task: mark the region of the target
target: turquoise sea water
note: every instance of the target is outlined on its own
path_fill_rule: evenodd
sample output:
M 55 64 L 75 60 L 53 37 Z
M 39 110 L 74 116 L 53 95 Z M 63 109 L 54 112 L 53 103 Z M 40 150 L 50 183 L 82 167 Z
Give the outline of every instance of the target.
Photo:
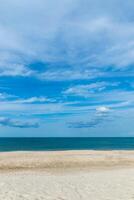
M 134 138 L 126 138 L 122 137 L 124 138 L 0 138 L 0 150 L 1 152 L 6 151 L 39 151 L 66 150 L 134 150 Z

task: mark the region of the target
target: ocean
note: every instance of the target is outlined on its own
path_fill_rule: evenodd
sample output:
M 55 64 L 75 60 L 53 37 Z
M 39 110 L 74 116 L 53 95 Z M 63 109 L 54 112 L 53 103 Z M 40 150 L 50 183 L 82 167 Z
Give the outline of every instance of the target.
M 104 137 L 98 138 L 99 137 L 92 138 L 94 137 L 89 137 L 87 138 L 0 138 L 0 150 L 1 152 L 10 151 L 48 151 L 75 150 L 134 150 L 134 138 L 130 137 L 124 137 L 108 138 Z

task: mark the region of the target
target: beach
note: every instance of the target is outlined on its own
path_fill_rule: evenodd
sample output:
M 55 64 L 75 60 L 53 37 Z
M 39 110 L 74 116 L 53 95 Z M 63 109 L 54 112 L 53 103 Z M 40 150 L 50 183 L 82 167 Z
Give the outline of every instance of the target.
M 133 188 L 134 182 L 134 151 L 69 151 L 35 152 L 10 152 L 0 153 L 0 200 L 89 200 L 130 200 L 134 199 L 134 192 Z

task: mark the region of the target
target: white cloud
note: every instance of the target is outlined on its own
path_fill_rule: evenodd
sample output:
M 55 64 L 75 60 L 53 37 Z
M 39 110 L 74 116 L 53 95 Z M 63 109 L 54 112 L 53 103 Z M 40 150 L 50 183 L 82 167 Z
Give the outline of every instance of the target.
M 109 108 L 105 106 L 100 106 L 96 108 L 96 111 L 100 113 L 106 113 L 110 111 L 110 108 Z

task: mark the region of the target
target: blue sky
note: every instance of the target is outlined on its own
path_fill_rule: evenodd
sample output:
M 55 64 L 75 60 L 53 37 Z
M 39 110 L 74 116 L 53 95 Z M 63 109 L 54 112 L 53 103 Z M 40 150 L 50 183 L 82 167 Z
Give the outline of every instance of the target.
M 58 0 L 54 1 L 50 0 L 25 0 L 21 1 L 17 0 L 2 0 L 0 8 L 0 136 L 10 137 L 15 136 L 20 137 L 39 136 L 76 136 L 80 137 L 101 136 L 134 136 L 134 53 L 134 4 L 133 0 L 124 1 L 120 0 Z

